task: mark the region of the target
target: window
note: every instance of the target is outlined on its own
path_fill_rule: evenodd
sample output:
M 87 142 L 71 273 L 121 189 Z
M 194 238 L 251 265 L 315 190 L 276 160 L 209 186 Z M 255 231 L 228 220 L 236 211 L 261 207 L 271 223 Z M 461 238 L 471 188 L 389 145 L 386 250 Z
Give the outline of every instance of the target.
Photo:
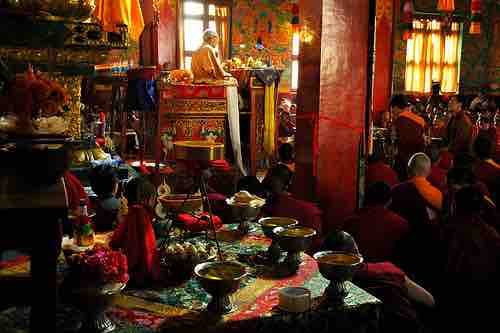
M 192 53 L 198 49 L 202 44 L 202 39 L 203 31 L 208 28 L 215 29 L 218 33 L 220 38 L 219 49 L 219 53 L 221 60 L 229 58 L 230 42 L 230 17 L 231 10 L 228 1 L 218 0 L 184 0 L 180 6 L 182 21 L 180 25 L 180 44 L 182 59 L 182 67 L 189 70 L 191 66 Z
M 299 63 L 300 41 L 300 37 L 299 32 L 295 32 L 293 33 L 292 42 L 292 52 L 291 75 L 291 89 L 293 90 L 297 90 L 298 88 L 299 74 Z
M 458 92 L 459 84 L 459 76 L 461 45 L 461 25 L 455 22 L 451 24 L 449 31 L 444 31 L 442 23 L 435 20 L 415 20 L 413 23 L 413 30 L 411 39 L 407 43 L 405 80 L 405 90 L 410 93 L 415 93 L 419 94 L 432 92 L 432 82 L 439 82 L 441 86 L 441 93 L 454 93 Z

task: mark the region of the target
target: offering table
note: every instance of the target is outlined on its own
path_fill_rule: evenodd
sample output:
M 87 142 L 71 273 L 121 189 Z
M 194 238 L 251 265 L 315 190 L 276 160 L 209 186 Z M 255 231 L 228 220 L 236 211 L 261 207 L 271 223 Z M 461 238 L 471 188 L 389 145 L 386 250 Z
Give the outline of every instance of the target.
M 109 314 L 118 327 L 115 333 L 178 332 L 272 332 L 278 331 L 319 333 L 326 332 L 378 332 L 381 301 L 349 282 L 349 294 L 345 300 L 345 304 L 332 308 L 322 306 L 322 295 L 329 282 L 320 275 L 316 262 L 309 255 L 304 255 L 302 264 L 296 275 L 282 278 L 277 277 L 264 265 L 255 264 L 251 258 L 258 252 L 266 250 L 271 242 L 258 230 L 243 237 L 237 230 L 237 225 L 231 223 L 217 232 L 225 258 L 237 260 L 249 267 L 250 274 L 242 283 L 241 288 L 230 298 L 236 307 L 234 311 L 221 317 L 208 313 L 205 308 L 211 298 L 202 288 L 197 280 L 193 278 L 179 285 L 170 286 L 167 280 L 163 285 L 152 286 L 147 289 L 128 289 L 116 298 L 116 303 Z M 302 313 L 288 313 L 277 309 L 279 288 L 295 286 L 308 288 L 312 294 L 312 310 Z M 6 314 L 0 313 L 0 324 L 10 328 L 20 322 L 18 317 L 23 315 L 23 309 L 15 309 Z M 70 308 L 60 308 L 61 321 L 58 328 L 65 332 L 74 332 L 69 328 L 76 313 Z M 189 241 L 197 242 L 204 241 L 205 236 L 200 236 Z M 18 321 L 13 322 L 12 318 L 17 316 Z

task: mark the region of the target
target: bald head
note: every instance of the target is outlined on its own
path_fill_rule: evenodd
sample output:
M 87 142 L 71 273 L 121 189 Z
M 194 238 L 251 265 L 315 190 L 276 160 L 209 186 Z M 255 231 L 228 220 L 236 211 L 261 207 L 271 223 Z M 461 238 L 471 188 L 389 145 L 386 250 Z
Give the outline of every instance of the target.
M 430 173 L 431 169 L 431 161 L 429 157 L 424 153 L 415 153 L 410 159 L 408 163 L 408 173 L 410 177 L 414 177 L 418 176 L 423 177 L 428 177 Z
M 219 37 L 216 31 L 211 29 L 206 29 L 203 33 L 203 40 L 206 44 L 207 43 L 213 47 L 215 47 L 217 46 Z

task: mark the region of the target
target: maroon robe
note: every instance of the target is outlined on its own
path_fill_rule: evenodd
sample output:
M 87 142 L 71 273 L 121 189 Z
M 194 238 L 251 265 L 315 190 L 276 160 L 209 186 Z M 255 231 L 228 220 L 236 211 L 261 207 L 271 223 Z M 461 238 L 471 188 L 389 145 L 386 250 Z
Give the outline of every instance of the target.
M 491 161 L 481 161 L 474 167 L 474 172 L 479 181 L 480 181 L 486 185 L 488 189 L 494 202 L 498 205 L 500 198 L 500 168 L 495 162 Z
M 300 225 L 315 229 L 317 234 L 313 240 L 313 246 L 308 252 L 312 253 L 321 246 L 321 239 L 323 227 L 322 224 L 322 211 L 313 203 L 294 198 L 290 193 L 282 192 L 276 199 L 269 208 L 268 212 L 270 216 L 293 218 L 299 221 Z
M 345 221 L 344 230 L 353 236 L 356 241 L 360 251 L 367 262 L 375 262 L 390 261 L 394 260 L 396 250 L 399 242 L 405 237 L 409 230 L 409 225 L 406 220 L 381 205 L 362 208 L 354 215 Z
M 441 263 L 442 271 L 436 271 L 437 275 L 441 280 L 438 290 L 438 298 L 441 302 L 444 312 L 442 317 L 445 322 L 450 320 L 463 330 L 462 325 L 484 325 L 485 321 L 491 321 L 497 314 L 497 309 L 484 298 L 499 296 L 500 290 L 498 283 L 500 276 L 500 237 L 496 231 L 476 216 L 461 216 L 452 218 L 442 230 L 440 235 L 441 253 L 445 254 Z M 475 331 L 484 331 L 478 327 L 473 327 Z
M 431 173 L 428 178 L 427 178 L 430 183 L 437 188 L 444 194 L 447 190 L 447 175 L 448 171 L 444 169 L 443 169 L 438 165 L 434 165 L 433 167 L 432 165 Z
M 422 325 L 415 307 L 409 298 L 405 283 L 406 275 L 401 269 L 389 262 L 383 262 L 379 263 L 372 263 L 364 264 L 355 274 L 353 282 L 368 292 L 374 295 L 383 302 L 383 331 L 392 332 L 418 332 Z
M 409 111 L 406 111 L 401 113 L 395 122 L 395 127 L 398 137 L 398 144 L 397 168 L 396 168 L 401 179 L 406 178 L 406 167 L 411 156 L 416 153 L 425 151 L 425 141 L 424 137 L 425 129 L 425 122 L 423 118 Z
M 378 182 L 383 182 L 392 187 L 399 183 L 398 176 L 396 172 L 388 165 L 382 162 L 376 162 L 368 165 L 366 170 L 365 177 L 365 182 L 366 186 Z

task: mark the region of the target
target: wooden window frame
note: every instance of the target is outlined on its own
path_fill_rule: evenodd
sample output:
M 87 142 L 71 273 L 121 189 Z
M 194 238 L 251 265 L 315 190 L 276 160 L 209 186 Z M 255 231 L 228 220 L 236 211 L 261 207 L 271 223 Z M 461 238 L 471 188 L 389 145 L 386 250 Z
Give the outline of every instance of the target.
M 209 15 L 209 5 L 221 6 L 225 6 L 229 8 L 229 12 L 227 20 L 228 21 L 229 33 L 227 50 L 228 59 L 232 58 L 232 18 L 233 0 L 179 0 L 177 9 L 179 20 L 178 19 L 179 41 L 179 58 L 181 67 L 184 68 L 185 64 L 185 57 L 192 57 L 192 54 L 196 51 L 186 50 L 184 48 L 184 21 L 187 19 L 192 19 L 203 20 L 203 30 L 208 29 L 210 21 L 215 20 L 215 15 Z M 195 2 L 204 4 L 204 13 L 200 15 L 184 14 L 184 2 Z

